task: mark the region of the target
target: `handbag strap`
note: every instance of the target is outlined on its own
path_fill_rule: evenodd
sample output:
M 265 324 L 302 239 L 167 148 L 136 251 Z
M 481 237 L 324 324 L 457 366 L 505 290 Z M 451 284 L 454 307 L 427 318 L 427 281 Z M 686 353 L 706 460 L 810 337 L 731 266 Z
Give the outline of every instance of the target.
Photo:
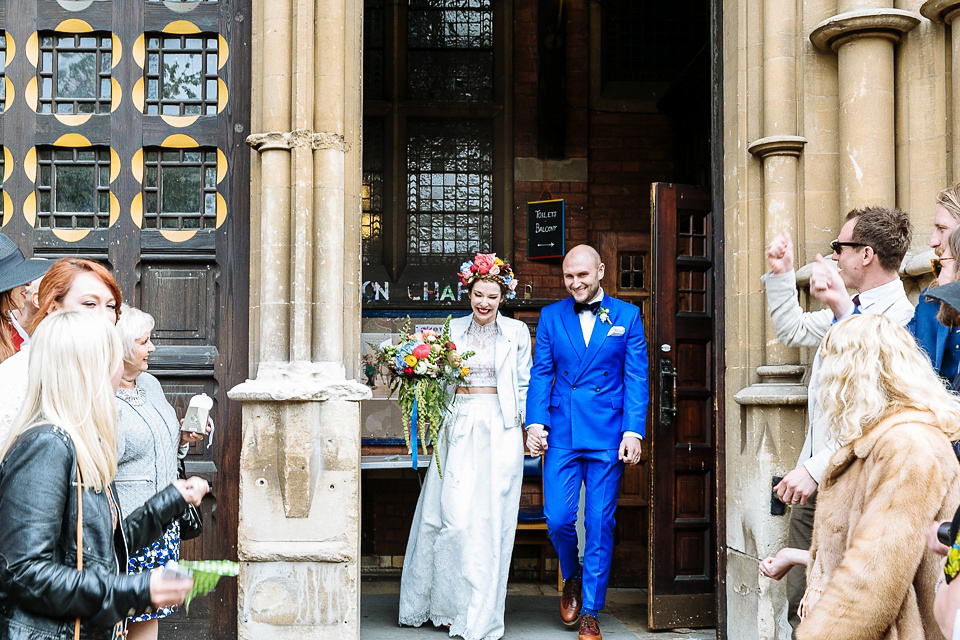
M 82 542 L 83 538 L 82 533 L 83 514 L 82 501 L 81 476 L 79 464 L 77 462 L 76 478 L 78 514 L 77 519 L 77 571 L 81 572 L 83 568 L 83 549 Z M 74 640 L 79 640 L 80 634 L 80 617 L 78 616 L 75 621 L 74 636 Z

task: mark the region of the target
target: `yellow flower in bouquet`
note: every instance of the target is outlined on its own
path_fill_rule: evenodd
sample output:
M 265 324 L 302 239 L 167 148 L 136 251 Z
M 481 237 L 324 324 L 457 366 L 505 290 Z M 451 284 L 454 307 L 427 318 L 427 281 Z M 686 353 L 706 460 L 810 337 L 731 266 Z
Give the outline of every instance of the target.
M 467 367 L 461 367 L 460 371 L 460 375 L 463 377 L 467 377 L 469 374 L 469 368 Z
M 404 359 L 404 361 L 407 365 L 412 367 L 416 365 L 418 361 L 418 360 L 415 356 L 411 355 L 407 355 Z

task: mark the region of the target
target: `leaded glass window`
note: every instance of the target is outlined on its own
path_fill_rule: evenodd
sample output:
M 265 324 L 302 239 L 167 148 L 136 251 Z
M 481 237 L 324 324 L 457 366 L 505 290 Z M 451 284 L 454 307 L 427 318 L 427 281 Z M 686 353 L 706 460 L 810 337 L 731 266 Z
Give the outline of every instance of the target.
M 144 150 L 144 172 L 143 187 L 144 228 L 165 230 L 215 229 L 217 207 L 217 153 L 215 148 L 183 149 L 173 149 L 149 147 Z
M 383 97 L 384 68 L 384 9 L 383 0 L 364 0 L 364 52 L 363 56 L 364 76 L 364 95 L 370 99 L 379 99 Z
M 112 39 L 109 33 L 92 33 L 72 34 L 57 32 L 41 32 L 39 36 L 39 58 L 37 70 L 38 76 L 39 112 L 49 114 L 90 114 L 109 113 L 111 106 Z
M 154 33 L 146 36 L 145 94 L 145 114 L 152 115 L 188 116 L 193 115 L 216 115 L 218 107 L 218 37 L 214 34 L 173 35 Z
M 409 0 L 407 68 L 408 78 L 408 97 L 412 99 L 467 102 L 490 102 L 493 96 L 494 18 L 491 0 Z
M 647 254 L 643 252 L 620 252 L 618 255 L 618 266 L 619 290 L 642 290 L 646 289 L 646 266 Z
M 362 211 L 361 226 L 363 259 L 365 263 L 379 263 L 382 259 L 382 225 L 384 194 L 384 146 L 383 123 L 381 119 L 369 118 L 364 120 L 362 199 Z
M 448 263 L 451 258 L 463 258 L 491 250 L 493 238 L 493 137 L 491 121 L 485 120 L 429 119 L 410 119 L 407 146 L 407 207 L 408 259 L 415 264 L 433 264 Z
M 38 169 L 36 186 L 38 209 L 37 228 L 62 229 L 95 229 L 108 227 L 110 204 L 109 192 L 111 161 L 109 147 L 103 146 L 74 148 L 66 147 L 40 146 L 37 150 Z

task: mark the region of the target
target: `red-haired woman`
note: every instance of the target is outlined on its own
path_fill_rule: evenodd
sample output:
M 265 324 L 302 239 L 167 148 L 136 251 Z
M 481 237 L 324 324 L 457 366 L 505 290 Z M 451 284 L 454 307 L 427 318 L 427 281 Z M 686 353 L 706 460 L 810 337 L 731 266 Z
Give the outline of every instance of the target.
M 49 262 L 42 260 L 27 260 L 14 242 L 0 233 L 0 363 L 19 351 L 24 340 L 13 323 L 13 313 L 22 310 L 25 301 L 24 286 L 42 276 L 50 266 Z
M 87 311 L 99 314 L 114 325 L 119 318 L 122 296 L 114 278 L 102 264 L 86 259 L 71 257 L 55 261 L 44 276 L 39 288 L 39 310 L 26 330 L 31 334 L 49 313 L 59 310 Z M 10 426 L 21 407 L 26 390 L 28 367 L 28 347 L 24 347 L 19 352 L 0 363 L 0 445 L 6 441 Z

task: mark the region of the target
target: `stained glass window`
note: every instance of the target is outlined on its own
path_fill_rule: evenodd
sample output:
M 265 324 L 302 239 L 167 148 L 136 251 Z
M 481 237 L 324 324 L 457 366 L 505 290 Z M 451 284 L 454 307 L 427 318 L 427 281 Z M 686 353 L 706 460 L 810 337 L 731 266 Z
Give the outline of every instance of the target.
M 95 33 L 70 34 L 58 32 L 41 32 L 39 36 L 38 87 L 40 113 L 75 114 L 90 114 L 109 113 L 111 104 L 112 40 L 110 34 Z
M 414 264 L 437 264 L 491 250 L 493 235 L 493 137 L 491 121 L 481 120 L 429 119 L 410 119 L 407 147 L 407 207 L 408 259 Z
M 361 224 L 363 261 L 369 264 L 379 263 L 382 259 L 382 236 L 384 158 L 383 120 L 375 118 L 366 118 L 364 123 L 362 202 L 362 213 Z
M 38 209 L 37 228 L 62 229 L 88 229 L 105 228 L 109 226 L 109 213 L 110 155 L 109 148 L 104 146 L 74 148 L 64 147 L 40 146 L 37 150 L 38 170 L 36 186 Z
M 412 99 L 469 102 L 487 102 L 493 99 L 493 61 L 494 29 L 492 0 L 409 0 L 407 68 L 408 78 L 408 97 Z
M 364 0 L 364 52 L 363 56 L 364 76 L 364 96 L 370 99 L 379 99 L 383 98 L 384 66 L 384 7 L 383 0 Z
M 197 149 L 173 149 L 149 147 L 144 150 L 143 200 L 145 228 L 165 230 L 215 229 L 217 208 L 217 154 L 215 149 L 209 147 Z
M 216 115 L 218 106 L 218 39 L 216 35 L 206 34 L 196 34 L 177 36 L 154 33 L 146 36 L 145 97 L 145 114 L 152 115 L 188 116 L 193 115 Z

